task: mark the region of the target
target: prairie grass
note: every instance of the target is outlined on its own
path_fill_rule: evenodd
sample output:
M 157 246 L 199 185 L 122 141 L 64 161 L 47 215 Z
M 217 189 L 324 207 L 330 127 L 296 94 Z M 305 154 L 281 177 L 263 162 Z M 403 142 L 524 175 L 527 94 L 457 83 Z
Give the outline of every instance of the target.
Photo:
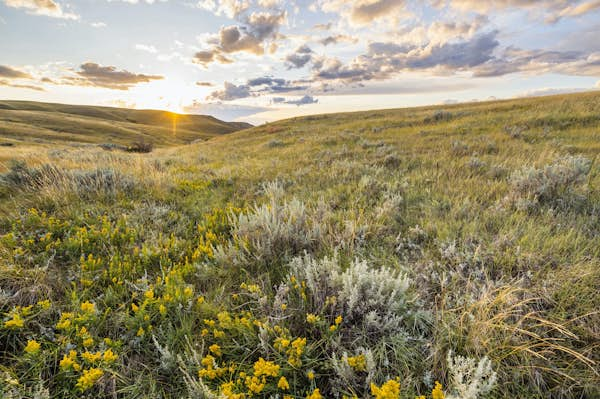
M 596 158 L 600 150 L 600 94 L 585 94 L 485 103 L 314 116 L 285 120 L 190 145 L 156 148 L 150 155 L 50 143 L 1 148 L 0 213 L 0 397 L 101 398 L 324 398 L 579 398 L 600 396 L 600 191 L 600 175 Z

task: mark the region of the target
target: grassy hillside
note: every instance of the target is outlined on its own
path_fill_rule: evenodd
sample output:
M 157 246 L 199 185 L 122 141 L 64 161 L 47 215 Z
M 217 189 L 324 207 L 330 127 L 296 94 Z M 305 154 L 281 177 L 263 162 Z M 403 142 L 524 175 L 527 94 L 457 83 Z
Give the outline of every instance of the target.
M 250 125 L 236 122 L 225 122 L 209 116 L 199 115 L 182 115 L 164 111 L 144 110 L 90 106 L 85 106 L 16 101 L 0 101 L 0 143 L 10 143 L 17 145 L 36 143 L 41 144 L 99 144 L 108 143 L 126 145 L 142 139 L 160 146 L 183 144 L 199 139 L 205 139 L 250 127 Z
M 31 150 L 24 162 L 14 164 L 0 179 L 0 392 L 9 397 L 31 397 L 44 391 L 52 398 L 250 398 L 416 398 L 591 398 L 600 396 L 600 168 L 596 160 L 600 150 L 600 93 L 508 101 L 314 116 L 285 120 L 192 145 L 160 149 L 149 155 L 65 147 L 57 151 Z

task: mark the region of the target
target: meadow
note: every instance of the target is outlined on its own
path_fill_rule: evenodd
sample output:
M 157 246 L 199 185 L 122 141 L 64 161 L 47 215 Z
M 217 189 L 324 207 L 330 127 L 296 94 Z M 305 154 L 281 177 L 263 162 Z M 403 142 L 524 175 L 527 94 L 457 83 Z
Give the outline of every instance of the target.
M 12 126 L 2 121 L 1 137 L 17 144 L 3 149 L 0 183 L 0 396 L 4 398 L 373 398 L 377 399 L 600 398 L 600 168 L 596 159 L 600 151 L 600 93 L 591 93 L 480 103 L 301 117 L 209 137 L 192 145 L 184 132 L 163 137 L 152 152 L 144 154 L 72 144 L 86 141 L 74 129 L 69 139 L 29 131 L 47 140 L 42 146 L 7 135 Z M 92 142 L 103 143 L 124 139 L 115 129 L 113 137 L 99 133 Z M 56 113 L 52 123 L 70 119 Z

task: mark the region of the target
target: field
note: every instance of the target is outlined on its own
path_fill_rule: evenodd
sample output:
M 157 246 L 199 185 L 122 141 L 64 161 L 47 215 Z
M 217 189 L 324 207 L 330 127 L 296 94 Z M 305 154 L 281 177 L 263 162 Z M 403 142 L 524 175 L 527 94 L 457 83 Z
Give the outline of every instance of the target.
M 182 115 L 164 111 L 126 109 L 105 107 L 69 105 L 19 101 L 0 101 L 0 162 L 9 159 L 14 152 L 28 152 L 32 146 L 53 150 L 57 145 L 82 146 L 96 146 L 110 143 L 114 146 L 126 147 L 140 141 L 151 142 L 157 146 L 170 146 L 208 139 L 215 136 L 250 127 L 247 123 L 224 122 L 209 116 L 197 115 Z
M 0 180 L 0 396 L 10 398 L 378 398 L 600 398 L 600 173 L 600 93 L 586 93 L 530 99 L 301 117 L 230 133 L 219 124 L 194 145 L 181 123 L 175 140 L 164 116 L 135 116 L 111 110 L 110 117 L 55 110 L 37 120 L 45 105 L 27 104 L 28 115 L 0 109 L 0 141 L 26 139 L 3 153 L 5 169 Z M 71 142 L 129 144 L 130 116 L 158 145 L 150 154 L 107 151 L 94 146 L 73 146 Z M 52 125 L 67 123 L 73 127 L 58 134 Z M 49 141 L 41 146 L 31 141 L 37 138 Z

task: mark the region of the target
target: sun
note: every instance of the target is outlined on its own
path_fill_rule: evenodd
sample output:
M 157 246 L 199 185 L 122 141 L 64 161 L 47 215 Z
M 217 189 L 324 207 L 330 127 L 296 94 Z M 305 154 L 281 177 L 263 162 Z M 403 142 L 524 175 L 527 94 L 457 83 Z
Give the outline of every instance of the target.
M 191 104 L 196 99 L 202 97 L 202 94 L 195 85 L 186 82 L 177 78 L 165 78 L 164 80 L 152 82 L 138 87 L 131 93 L 137 109 L 155 109 L 168 111 L 176 113 L 183 113 L 185 106 Z

